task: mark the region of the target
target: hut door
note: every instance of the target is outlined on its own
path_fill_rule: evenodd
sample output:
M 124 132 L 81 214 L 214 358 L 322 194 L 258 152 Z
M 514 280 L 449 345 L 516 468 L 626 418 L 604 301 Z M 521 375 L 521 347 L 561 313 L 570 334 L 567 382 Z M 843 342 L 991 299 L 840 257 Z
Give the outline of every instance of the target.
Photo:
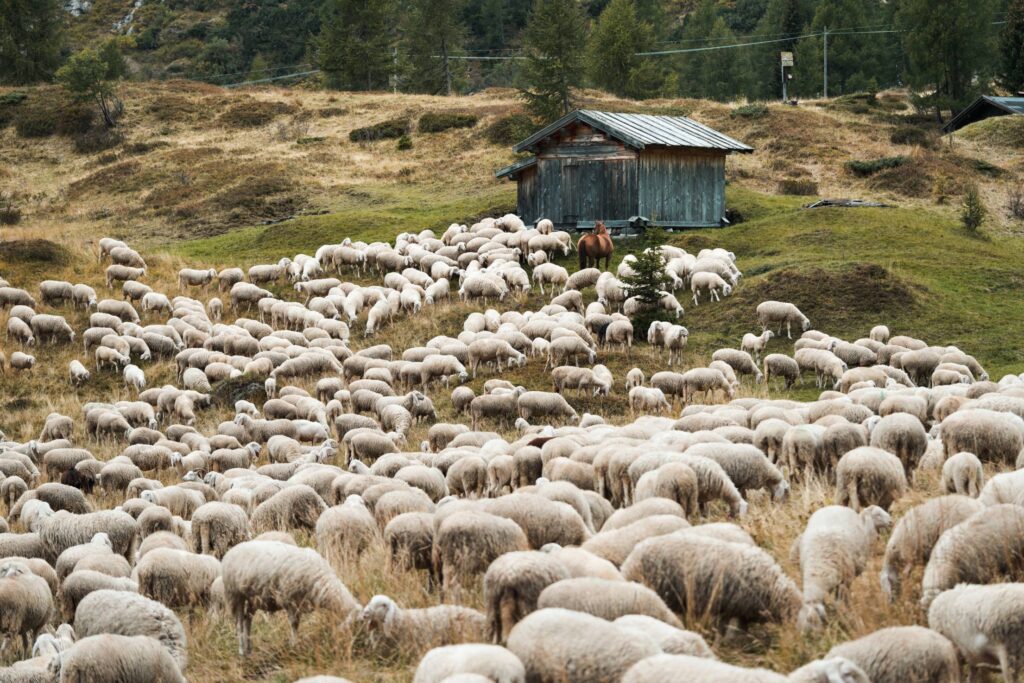
M 575 225 L 580 217 L 580 203 L 581 195 L 579 165 L 576 161 L 567 161 L 562 164 L 561 172 L 562 212 L 561 223 Z

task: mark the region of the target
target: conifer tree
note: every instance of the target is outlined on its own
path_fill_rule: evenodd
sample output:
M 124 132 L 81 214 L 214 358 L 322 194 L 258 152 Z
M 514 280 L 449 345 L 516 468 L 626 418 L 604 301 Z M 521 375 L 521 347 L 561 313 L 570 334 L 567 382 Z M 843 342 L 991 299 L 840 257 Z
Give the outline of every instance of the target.
M 638 298 L 640 306 L 632 321 L 636 335 L 646 330 L 650 323 L 659 317 L 660 301 L 669 282 L 669 278 L 665 270 L 666 261 L 660 247 L 668 241 L 664 230 L 651 226 L 646 229 L 643 234 L 634 244 L 637 250 L 634 254 L 636 260 L 631 265 L 632 274 L 623 275 L 622 279 L 628 296 Z
M 317 63 L 324 74 L 326 83 L 330 88 L 358 90 L 386 89 L 394 72 L 393 37 L 391 33 L 394 6 L 386 0 L 367 2 L 363 0 L 326 0 L 321 10 L 321 31 L 315 42 Z
M 639 21 L 635 0 L 611 0 L 600 16 L 588 41 L 587 60 L 587 69 L 590 81 L 597 87 L 620 96 L 641 97 L 658 95 L 657 91 L 651 92 L 636 86 L 641 84 L 635 82 L 641 72 L 643 58 L 635 56 L 652 42 L 652 31 L 650 26 Z
M 1001 85 L 1013 95 L 1024 90 L 1024 0 L 1010 0 L 1006 16 L 1006 23 L 1001 33 L 1000 40 L 1000 61 L 999 76 Z
M 524 32 L 525 59 L 523 63 L 523 74 L 526 85 L 520 92 L 529 109 L 542 121 L 551 121 L 572 110 L 572 90 L 581 85 L 584 73 L 584 54 L 587 28 L 585 15 L 577 0 L 535 0 L 533 11 Z
M 449 95 L 453 94 L 462 76 L 464 64 L 454 58 L 461 52 L 465 31 L 462 19 L 464 0 L 409 0 L 404 13 L 401 45 L 403 61 L 404 90 Z
M 0 84 L 11 85 L 22 85 L 48 80 L 52 77 L 61 63 L 64 40 L 64 14 L 63 3 L 59 0 L 1 0 L 0 5 Z

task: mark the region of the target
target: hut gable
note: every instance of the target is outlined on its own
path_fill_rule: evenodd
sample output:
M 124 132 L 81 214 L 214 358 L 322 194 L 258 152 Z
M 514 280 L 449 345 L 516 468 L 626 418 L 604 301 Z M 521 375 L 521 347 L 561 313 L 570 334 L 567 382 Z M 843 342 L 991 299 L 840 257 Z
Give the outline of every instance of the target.
M 549 217 L 559 228 L 586 229 L 601 219 L 610 227 L 623 227 L 632 216 L 643 215 L 668 228 L 703 227 L 723 224 L 724 215 L 724 157 L 731 152 L 752 152 L 750 147 L 687 118 L 613 113 L 583 110 L 571 113 L 514 146 L 515 151 L 533 154 L 496 173 L 496 177 L 516 180 L 518 212 L 527 222 Z

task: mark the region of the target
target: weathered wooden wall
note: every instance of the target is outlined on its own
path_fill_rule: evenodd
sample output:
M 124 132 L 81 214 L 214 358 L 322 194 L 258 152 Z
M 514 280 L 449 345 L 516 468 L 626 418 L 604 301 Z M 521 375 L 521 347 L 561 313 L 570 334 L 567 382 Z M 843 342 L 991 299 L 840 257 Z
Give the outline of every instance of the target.
M 682 149 L 649 149 L 642 151 L 639 159 L 638 204 L 640 213 L 658 224 L 686 227 L 711 226 L 718 225 L 725 212 L 724 199 L 725 177 L 725 155 Z
M 578 222 L 591 223 L 595 221 L 622 222 L 635 215 L 643 215 L 666 227 L 717 226 L 724 215 L 725 154 L 685 148 L 647 148 L 639 152 L 581 122 L 556 133 L 539 151 L 536 164 L 518 173 L 518 212 L 528 224 L 542 218 L 550 218 L 559 228 L 574 228 Z

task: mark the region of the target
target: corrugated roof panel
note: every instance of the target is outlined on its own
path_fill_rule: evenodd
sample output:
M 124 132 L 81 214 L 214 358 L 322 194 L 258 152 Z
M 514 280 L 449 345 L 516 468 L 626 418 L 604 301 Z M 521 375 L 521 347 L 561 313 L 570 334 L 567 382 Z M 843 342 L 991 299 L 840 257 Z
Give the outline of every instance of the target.
M 576 120 L 582 120 L 602 130 L 609 135 L 639 149 L 649 145 L 706 149 L 741 152 L 753 152 L 752 148 L 728 136 L 686 117 L 619 113 L 590 110 L 577 110 L 567 115 L 526 139 L 514 147 L 514 151 L 524 151 Z
M 736 151 L 751 151 L 750 147 L 732 138 L 688 118 L 679 116 L 662 116 L 642 114 L 627 114 L 586 110 L 581 110 L 579 114 L 609 128 L 608 133 L 622 132 L 646 145 L 678 146 Z

